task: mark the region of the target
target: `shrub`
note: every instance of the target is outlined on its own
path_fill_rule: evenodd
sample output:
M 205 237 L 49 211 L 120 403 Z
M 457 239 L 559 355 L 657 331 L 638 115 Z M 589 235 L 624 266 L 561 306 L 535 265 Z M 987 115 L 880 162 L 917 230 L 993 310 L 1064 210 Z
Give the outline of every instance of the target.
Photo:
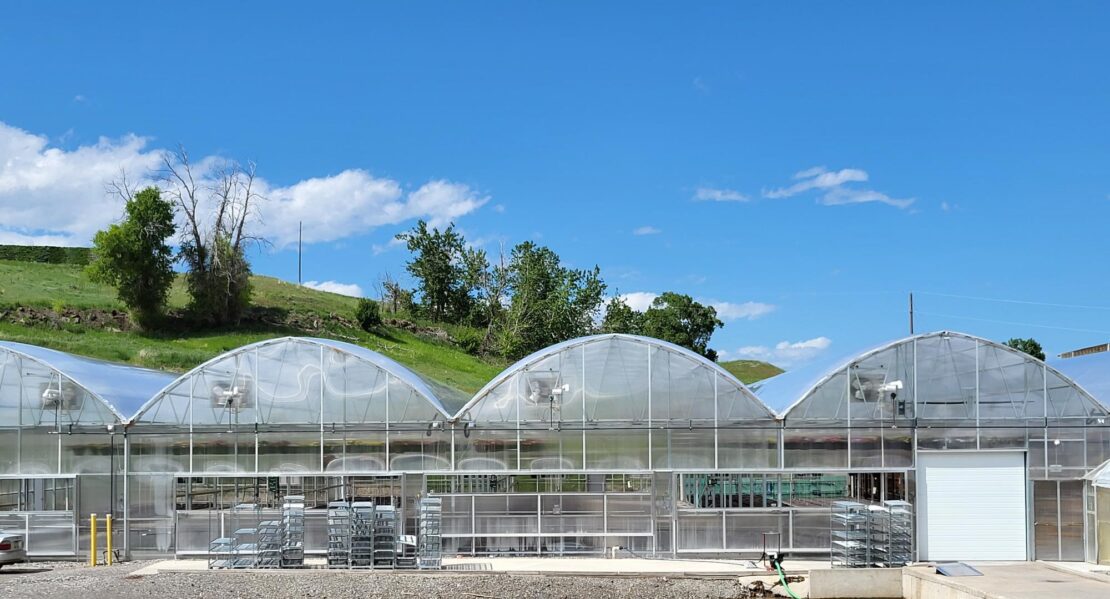
M 463 328 L 455 332 L 455 342 L 458 347 L 467 353 L 472 355 L 476 355 L 480 352 L 484 340 L 484 336 L 481 331 L 475 329 Z
M 382 321 L 380 306 L 378 302 L 370 299 L 362 298 L 358 303 L 355 314 L 356 319 L 363 330 L 369 331 L 381 325 Z

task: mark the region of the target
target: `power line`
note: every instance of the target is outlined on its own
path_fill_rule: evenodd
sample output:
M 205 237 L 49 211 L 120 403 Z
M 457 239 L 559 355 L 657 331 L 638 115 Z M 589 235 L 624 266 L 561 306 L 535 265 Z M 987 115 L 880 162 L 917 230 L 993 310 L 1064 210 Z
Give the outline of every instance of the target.
M 1023 300 L 985 297 L 931 292 L 915 292 L 922 295 L 928 295 L 941 297 L 979 301 L 1005 303 L 1025 305 L 1033 305 L 1064 308 L 1099 310 L 1110 311 L 1110 306 L 1100 306 L 1043 302 Z
M 1110 331 L 1090 329 L 1063 327 L 1051 325 L 1046 325 L 1023 322 L 981 318 L 931 312 L 923 312 L 917 309 L 916 314 L 947 318 L 951 318 L 1018 326 L 1025 326 L 1074 332 L 1096 333 L 1099 334 L 1110 335 Z

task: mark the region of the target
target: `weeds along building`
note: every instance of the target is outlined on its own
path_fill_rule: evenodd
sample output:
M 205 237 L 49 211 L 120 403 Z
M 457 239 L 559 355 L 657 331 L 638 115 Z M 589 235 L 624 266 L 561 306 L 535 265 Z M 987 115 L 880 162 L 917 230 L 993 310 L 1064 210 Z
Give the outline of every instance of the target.
M 903 498 L 915 504 L 918 559 L 1097 559 L 1097 518 L 1087 518 L 1083 478 L 1110 457 L 1106 407 L 1058 370 L 1010 348 L 963 334 L 940 332 L 903 339 L 844 359 L 792 371 L 749 388 L 712 362 L 668 342 L 626 335 L 602 335 L 572 340 L 542 350 L 509 367 L 472 397 L 427 379 L 368 349 L 327 339 L 283 338 L 237 348 L 178 377 L 77 358 L 17 344 L 0 344 L 0 440 L 0 528 L 29 527 L 31 554 L 77 555 L 87 542 L 87 514 L 112 510 L 128 551 L 135 555 L 204 554 L 214 513 L 241 502 L 277 504 L 286 493 L 306 495 L 308 551 L 325 549 L 324 507 L 329 500 L 350 497 L 396 504 L 413 528 L 415 499 L 429 492 L 443 497 L 445 553 L 575 555 L 621 546 L 635 553 L 673 556 L 758 554 L 768 531 L 770 542 L 793 554 L 829 554 L 831 502 L 841 498 L 869 502 Z

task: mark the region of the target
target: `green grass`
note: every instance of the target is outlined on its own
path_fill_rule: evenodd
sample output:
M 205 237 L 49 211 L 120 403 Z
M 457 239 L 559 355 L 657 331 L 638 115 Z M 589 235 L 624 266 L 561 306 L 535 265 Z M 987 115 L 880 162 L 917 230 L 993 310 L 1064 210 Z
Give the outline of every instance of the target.
M 27 326 L 0 320 L 0 339 L 29 343 L 96 358 L 178 372 L 185 371 L 219 354 L 250 343 L 286 335 L 316 335 L 356 343 L 385 355 L 435 381 L 468 394 L 476 392 L 508 365 L 504 361 L 471 356 L 452 344 L 389 326 L 371 334 L 351 325 L 357 299 L 314 290 L 269 277 L 252 277 L 252 304 L 293 316 L 302 321 L 320 321 L 326 333 L 309 332 L 288 326 L 259 324 L 215 330 L 158 333 L 124 332 L 72 324 L 59 327 Z M 123 309 L 112 288 L 89 281 L 80 266 L 71 265 L 0 261 L 0 308 L 17 306 L 62 307 L 81 309 Z M 783 371 L 764 362 L 740 360 L 720 364 L 746 383 L 762 380 Z M 187 298 L 183 278 L 177 277 L 169 299 L 170 308 L 184 308 Z M 462 327 L 441 325 L 452 335 L 460 334 Z
M 752 360 L 734 360 L 736 361 L 721 362 L 720 365 L 746 384 L 752 383 L 769 378 L 783 372 L 783 369 L 768 363 Z
M 388 356 L 422 375 L 466 393 L 475 392 L 504 368 L 505 363 L 469 355 L 448 343 L 423 337 L 401 329 L 385 327 L 375 334 L 340 324 L 324 324 L 327 333 L 308 333 L 290 327 L 259 325 L 218 330 L 163 333 L 120 332 L 71 324 L 57 328 L 42 326 L 25 326 L 9 322 L 0 322 L 0 339 L 29 343 L 96 358 L 173 371 L 184 371 L 224 352 L 246 344 L 280 336 L 309 334 L 336 338 L 364 346 Z M 79 266 L 0 261 L 0 306 L 70 307 L 80 309 L 122 309 L 112 288 L 88 281 Z M 335 315 L 352 322 L 356 299 L 306 288 L 269 277 L 255 276 L 252 280 L 254 306 L 286 312 L 307 320 Z M 170 308 L 183 308 L 187 301 L 183 280 L 179 277 L 171 293 Z

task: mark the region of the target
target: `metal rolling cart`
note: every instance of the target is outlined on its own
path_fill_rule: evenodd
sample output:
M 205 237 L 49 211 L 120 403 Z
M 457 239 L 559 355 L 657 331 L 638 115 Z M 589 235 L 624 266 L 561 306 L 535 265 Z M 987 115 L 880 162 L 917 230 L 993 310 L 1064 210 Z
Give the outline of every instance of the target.
M 906 501 L 894 500 L 884 501 L 884 506 L 888 512 L 888 534 L 887 565 L 891 567 L 899 567 L 904 566 L 912 562 L 913 534 L 913 513 L 912 504 Z
M 832 568 L 850 568 L 867 567 L 871 565 L 871 517 L 869 507 L 858 502 L 846 501 L 836 501 L 832 503 L 830 549 Z
M 349 568 L 371 568 L 374 564 L 374 533 L 375 505 L 371 502 L 352 502 L 350 512 L 350 523 Z
M 328 504 L 327 523 L 328 542 L 327 553 L 327 568 L 350 568 L 351 528 L 351 507 L 346 501 L 333 501 Z
M 416 566 L 420 569 L 442 569 L 442 538 L 441 534 L 442 522 L 442 499 L 438 497 L 424 497 L 419 500 L 418 513 L 418 533 Z
M 290 495 L 285 497 L 282 509 L 282 522 L 283 536 L 280 560 L 280 568 L 304 568 L 305 514 L 304 495 Z
M 396 566 L 396 560 L 398 537 L 398 514 L 396 508 L 391 505 L 377 505 L 374 512 L 373 529 L 373 551 L 372 566 L 376 568 L 391 569 Z

